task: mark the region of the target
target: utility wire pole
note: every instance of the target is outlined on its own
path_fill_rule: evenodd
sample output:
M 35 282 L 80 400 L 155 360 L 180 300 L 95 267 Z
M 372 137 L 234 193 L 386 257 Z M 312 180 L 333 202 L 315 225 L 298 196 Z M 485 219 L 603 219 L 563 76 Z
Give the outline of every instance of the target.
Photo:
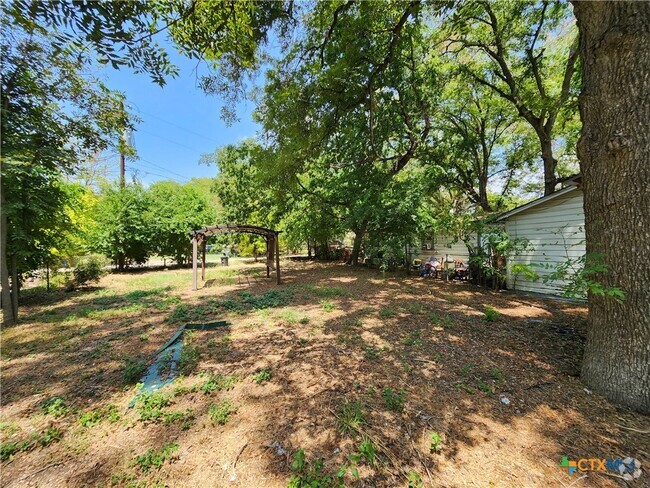
M 126 128 L 122 135 L 122 139 L 119 150 L 120 150 L 120 188 L 125 188 L 125 162 L 126 136 Z M 122 112 L 124 112 L 124 106 L 123 102 L 120 103 Z

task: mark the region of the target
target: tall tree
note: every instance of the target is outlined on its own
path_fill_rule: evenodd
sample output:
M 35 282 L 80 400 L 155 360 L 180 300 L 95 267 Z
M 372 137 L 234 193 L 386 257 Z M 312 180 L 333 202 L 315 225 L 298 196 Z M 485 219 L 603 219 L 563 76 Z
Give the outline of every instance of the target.
M 589 387 L 616 402 L 650 414 L 650 232 L 650 78 L 650 4 L 645 2 L 574 2 L 580 35 L 580 52 L 583 62 L 583 81 L 580 104 L 583 129 L 578 148 L 583 180 L 587 255 L 603 255 L 607 269 L 597 277 L 606 286 L 617 286 L 625 292 L 625 301 L 618 301 L 606 296 L 590 293 L 587 341 L 583 362 L 582 379 Z
M 463 2 L 446 11 L 442 31 L 447 52 L 455 58 L 474 81 L 491 89 L 509 103 L 534 131 L 538 138 L 544 170 L 544 195 L 554 192 L 557 181 L 557 160 L 554 153 L 554 145 L 558 142 L 557 131 L 558 117 L 564 114 L 563 109 L 571 99 L 576 79 L 576 69 L 578 57 L 577 37 L 571 28 L 572 18 L 569 5 L 559 1 L 545 1 L 530 3 L 482 0 L 474 2 Z
M 426 62 L 428 47 L 423 41 L 424 23 L 420 15 L 421 2 L 371 4 L 348 1 L 317 4 L 305 20 L 305 31 L 289 53 L 269 72 L 265 95 L 258 113 L 264 125 L 270 146 L 282 155 L 279 166 L 273 170 L 283 175 L 282 180 L 293 184 L 293 190 L 315 198 L 342 218 L 347 228 L 355 234 L 351 261 L 356 264 L 363 238 L 372 222 L 379 222 L 376 213 L 381 210 L 382 193 L 389 188 L 391 182 L 410 162 L 423 158 L 429 148 L 433 108 L 437 102 L 436 77 L 432 64 Z
M 91 246 L 93 250 L 110 258 L 118 267 L 121 272 L 129 263 L 144 263 L 152 253 L 155 236 L 152 233 L 152 222 L 149 215 L 150 203 L 150 198 L 143 186 L 137 182 L 133 182 L 122 188 L 116 183 L 104 185 L 97 205 L 94 227 L 90 233 Z
M 3 61 L 1 102 L 2 118 L 1 133 L 2 177 L 0 183 L 0 196 L 2 221 L 0 227 L 0 258 L 3 316 L 6 324 L 17 319 L 18 294 L 21 273 L 42 265 L 51 248 L 69 222 L 65 207 L 69 195 L 63 184 L 65 175 L 73 171 L 77 163 L 104 149 L 129 122 L 120 108 L 121 95 L 111 91 L 99 81 L 82 75 L 84 64 L 68 52 L 56 52 L 50 37 L 39 34 L 38 29 L 24 30 L 10 24 L 3 16 L 1 48 Z
M 182 185 L 172 181 L 161 181 L 151 185 L 147 191 L 150 204 L 147 214 L 149 220 L 152 236 L 152 246 L 157 255 L 172 258 L 179 264 L 183 264 L 189 261 L 192 252 L 191 245 L 188 235 L 192 231 L 214 223 L 216 209 L 210 205 L 208 199 L 193 186 L 192 182 Z
M 484 212 L 491 212 L 495 210 L 494 205 L 517 186 L 513 180 L 518 171 L 529 162 L 525 160 L 530 156 L 530 139 L 524 131 L 517 127 L 517 120 L 505 102 L 487 88 L 468 82 L 461 76 L 453 76 L 445 85 L 440 115 L 436 120 L 436 126 L 440 127 L 442 136 L 437 145 L 438 160 L 445 159 L 447 176 L 445 185 L 460 188 L 469 200 Z M 496 201 L 490 194 L 490 190 L 495 191 L 499 185 Z

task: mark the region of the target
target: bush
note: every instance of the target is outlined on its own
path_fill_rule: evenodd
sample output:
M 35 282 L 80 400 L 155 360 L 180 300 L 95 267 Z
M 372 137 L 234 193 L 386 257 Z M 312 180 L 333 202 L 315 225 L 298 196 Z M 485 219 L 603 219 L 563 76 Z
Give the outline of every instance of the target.
M 73 270 L 71 279 L 66 282 L 66 288 L 70 290 L 84 286 L 90 283 L 96 283 L 106 273 L 104 260 L 97 256 L 91 256 L 80 261 Z

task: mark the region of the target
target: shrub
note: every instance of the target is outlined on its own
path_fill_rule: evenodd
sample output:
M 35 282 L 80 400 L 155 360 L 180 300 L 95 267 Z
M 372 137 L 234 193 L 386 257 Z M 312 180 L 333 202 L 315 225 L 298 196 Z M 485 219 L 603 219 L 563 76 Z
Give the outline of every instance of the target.
M 84 286 L 90 283 L 96 283 L 106 272 L 104 260 L 97 256 L 91 256 L 80 261 L 73 270 L 73 276 L 71 281 L 66 284 L 68 289 L 72 289 Z

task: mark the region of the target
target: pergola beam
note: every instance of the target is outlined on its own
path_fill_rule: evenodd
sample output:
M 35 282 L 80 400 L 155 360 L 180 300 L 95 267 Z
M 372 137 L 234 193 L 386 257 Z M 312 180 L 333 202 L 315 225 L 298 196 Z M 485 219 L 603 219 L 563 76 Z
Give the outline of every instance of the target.
M 198 246 L 200 241 L 202 248 L 202 267 L 201 280 L 205 282 L 206 258 L 206 250 L 207 238 L 213 235 L 227 234 L 232 233 L 248 233 L 265 237 L 266 241 L 266 259 L 267 277 L 270 277 L 270 269 L 273 264 L 273 258 L 275 253 L 276 281 L 277 284 L 281 284 L 281 279 L 279 249 L 279 237 L 280 231 L 256 226 L 232 224 L 214 225 L 190 232 L 193 248 L 193 290 L 198 290 Z

